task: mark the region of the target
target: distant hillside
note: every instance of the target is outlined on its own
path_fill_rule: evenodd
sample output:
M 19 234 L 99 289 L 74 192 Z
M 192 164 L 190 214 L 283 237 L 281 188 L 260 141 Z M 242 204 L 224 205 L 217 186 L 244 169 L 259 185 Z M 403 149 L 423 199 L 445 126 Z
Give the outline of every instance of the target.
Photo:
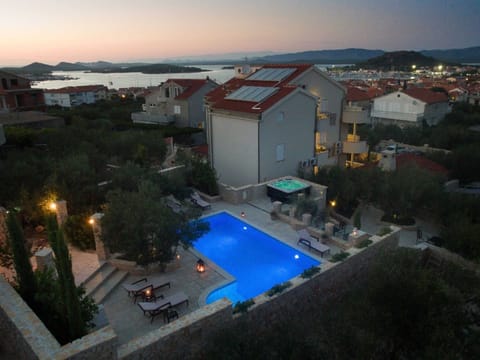
M 428 56 L 433 57 L 439 60 L 450 62 L 465 63 L 480 63 L 480 46 L 476 46 L 478 47 L 474 47 L 459 49 L 437 50 L 427 50 L 421 51 L 422 54 Z
M 384 51 L 380 50 L 373 50 L 353 48 L 348 49 L 330 50 L 325 50 L 309 51 L 294 53 L 275 55 L 267 56 L 255 59 L 264 62 L 300 62 L 313 63 L 334 64 L 357 63 L 384 54 Z
M 116 66 L 116 65 L 110 62 L 102 61 L 97 61 L 95 62 L 76 62 L 75 64 L 82 66 L 84 66 L 90 69 L 106 68 Z
M 75 64 L 67 62 L 61 62 L 55 66 L 54 69 L 60 71 L 72 71 L 89 70 L 89 68 L 80 64 L 76 63 Z
M 207 71 L 200 68 L 194 67 L 179 66 L 175 65 L 167 64 L 151 64 L 149 65 L 134 66 L 124 67 L 119 67 L 115 65 L 112 67 L 101 69 L 92 69 L 91 72 L 108 73 L 118 73 L 139 72 L 147 74 L 153 74 L 176 73 L 187 73 L 196 72 Z
M 41 73 L 50 72 L 56 69 L 55 68 L 54 66 L 41 63 L 37 62 L 35 62 L 20 68 L 18 68 L 21 72 L 26 73 Z
M 441 63 L 440 61 L 433 58 L 425 56 L 418 52 L 412 51 L 396 51 L 394 52 L 387 52 L 380 56 L 356 64 L 356 67 L 367 69 L 403 71 L 410 71 L 413 65 L 420 67 L 432 67 Z

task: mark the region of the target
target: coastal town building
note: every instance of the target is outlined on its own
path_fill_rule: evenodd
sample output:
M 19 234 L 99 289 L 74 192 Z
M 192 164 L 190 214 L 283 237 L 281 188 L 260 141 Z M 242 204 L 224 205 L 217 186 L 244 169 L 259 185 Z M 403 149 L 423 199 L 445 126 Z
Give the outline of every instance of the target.
M 106 86 L 100 85 L 88 85 L 86 86 L 78 86 L 44 90 L 45 104 L 49 106 L 57 106 L 69 108 L 83 104 L 93 104 L 100 100 L 106 100 L 108 90 Z
M 373 101 L 373 105 L 371 113 L 372 123 L 375 124 L 381 123 L 386 125 L 391 124 L 395 124 L 399 126 L 421 126 L 425 124 L 430 126 L 438 124 L 450 110 L 449 99 L 445 92 L 438 91 L 434 91 L 430 89 L 416 87 L 395 92 L 375 98 Z
M 207 117 L 206 127 L 209 158 L 210 162 L 217 172 L 220 182 L 235 186 L 260 183 L 280 176 L 296 175 L 299 167 L 307 167 L 312 170 L 319 166 L 337 164 L 341 152 L 340 127 L 345 92 L 344 88 L 313 65 L 305 64 L 296 65 L 288 64 L 264 65 L 259 69 L 252 67 L 249 74 L 244 73 L 239 77 L 235 77 L 206 95 Z
M 32 110 L 42 110 L 45 105 L 43 93 L 42 89 L 32 89 L 29 80 L 20 76 L 3 71 L 0 71 L 0 113 Z
M 134 123 L 162 124 L 173 123 L 177 126 L 182 127 L 198 127 L 203 128 L 205 119 L 204 100 L 204 96 L 219 85 L 208 77 L 205 79 L 169 79 L 156 88 L 150 88 L 149 94 L 145 95 L 145 103 L 143 106 L 143 112 L 132 113 L 132 119 Z

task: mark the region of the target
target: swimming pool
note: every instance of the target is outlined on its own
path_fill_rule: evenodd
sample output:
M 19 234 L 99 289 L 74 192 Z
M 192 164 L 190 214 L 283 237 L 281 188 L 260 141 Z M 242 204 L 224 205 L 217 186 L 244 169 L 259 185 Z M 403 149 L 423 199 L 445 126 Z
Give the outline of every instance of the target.
M 298 275 L 311 266 L 318 266 L 320 262 L 289 246 L 248 224 L 225 212 L 203 218 L 210 224 L 210 232 L 195 241 L 194 248 L 236 278 L 235 281 L 212 292 L 206 298 L 207 305 L 223 297 L 227 297 L 234 303 L 254 297 L 268 290 L 275 285 L 286 281 Z

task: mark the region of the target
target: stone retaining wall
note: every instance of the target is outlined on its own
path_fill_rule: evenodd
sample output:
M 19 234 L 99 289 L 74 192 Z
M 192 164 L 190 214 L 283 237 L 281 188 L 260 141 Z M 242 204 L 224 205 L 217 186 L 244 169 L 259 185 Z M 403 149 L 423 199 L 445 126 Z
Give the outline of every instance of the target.
M 32 310 L 28 306 L 13 288 L 4 280 L 0 277 L 0 359 L 3 351 L 8 350 L 8 355 L 13 354 L 14 359 L 25 360 L 38 359 L 42 360 L 59 359 L 92 359 L 99 360 L 116 359 L 116 350 L 117 344 L 116 335 L 110 327 L 106 327 L 79 339 L 62 347 Z
M 185 315 L 173 322 L 159 328 L 141 337 L 135 339 L 119 347 L 118 352 L 118 358 L 124 360 L 151 359 L 188 359 L 199 353 L 212 333 L 218 331 L 232 323 L 232 309 L 231 302 L 226 299 L 222 299 L 212 304 L 203 307 L 191 313 Z

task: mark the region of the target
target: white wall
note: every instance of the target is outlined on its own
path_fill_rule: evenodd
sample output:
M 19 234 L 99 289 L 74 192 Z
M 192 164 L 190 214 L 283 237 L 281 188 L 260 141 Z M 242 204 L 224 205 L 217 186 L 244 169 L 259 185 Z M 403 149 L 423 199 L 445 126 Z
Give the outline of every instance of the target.
M 52 93 L 44 92 L 44 94 L 45 104 L 48 106 L 52 106 L 57 105 L 63 107 L 70 107 L 72 106 L 70 102 L 70 95 L 65 93 Z
M 316 113 L 316 100 L 313 98 L 301 92 L 295 92 L 277 105 L 267 111 L 263 115 L 260 125 L 260 182 L 266 181 L 283 176 L 291 175 L 293 176 L 297 175 L 298 163 L 304 160 L 311 159 L 314 155 L 314 136 Z M 285 148 L 285 159 L 282 161 L 277 161 L 276 156 L 276 145 L 283 144 Z M 280 113 L 284 112 L 283 120 L 280 120 Z
M 407 122 L 415 124 L 422 118 L 425 110 L 425 103 L 401 92 L 395 92 L 375 99 L 374 100 L 371 117 L 376 118 L 393 120 Z
M 213 112 L 211 115 L 211 133 L 210 144 L 213 156 L 211 160 L 212 164 L 216 171 L 220 182 L 234 186 L 238 186 L 258 183 L 258 120 L 242 118 L 238 116 L 232 116 Z

